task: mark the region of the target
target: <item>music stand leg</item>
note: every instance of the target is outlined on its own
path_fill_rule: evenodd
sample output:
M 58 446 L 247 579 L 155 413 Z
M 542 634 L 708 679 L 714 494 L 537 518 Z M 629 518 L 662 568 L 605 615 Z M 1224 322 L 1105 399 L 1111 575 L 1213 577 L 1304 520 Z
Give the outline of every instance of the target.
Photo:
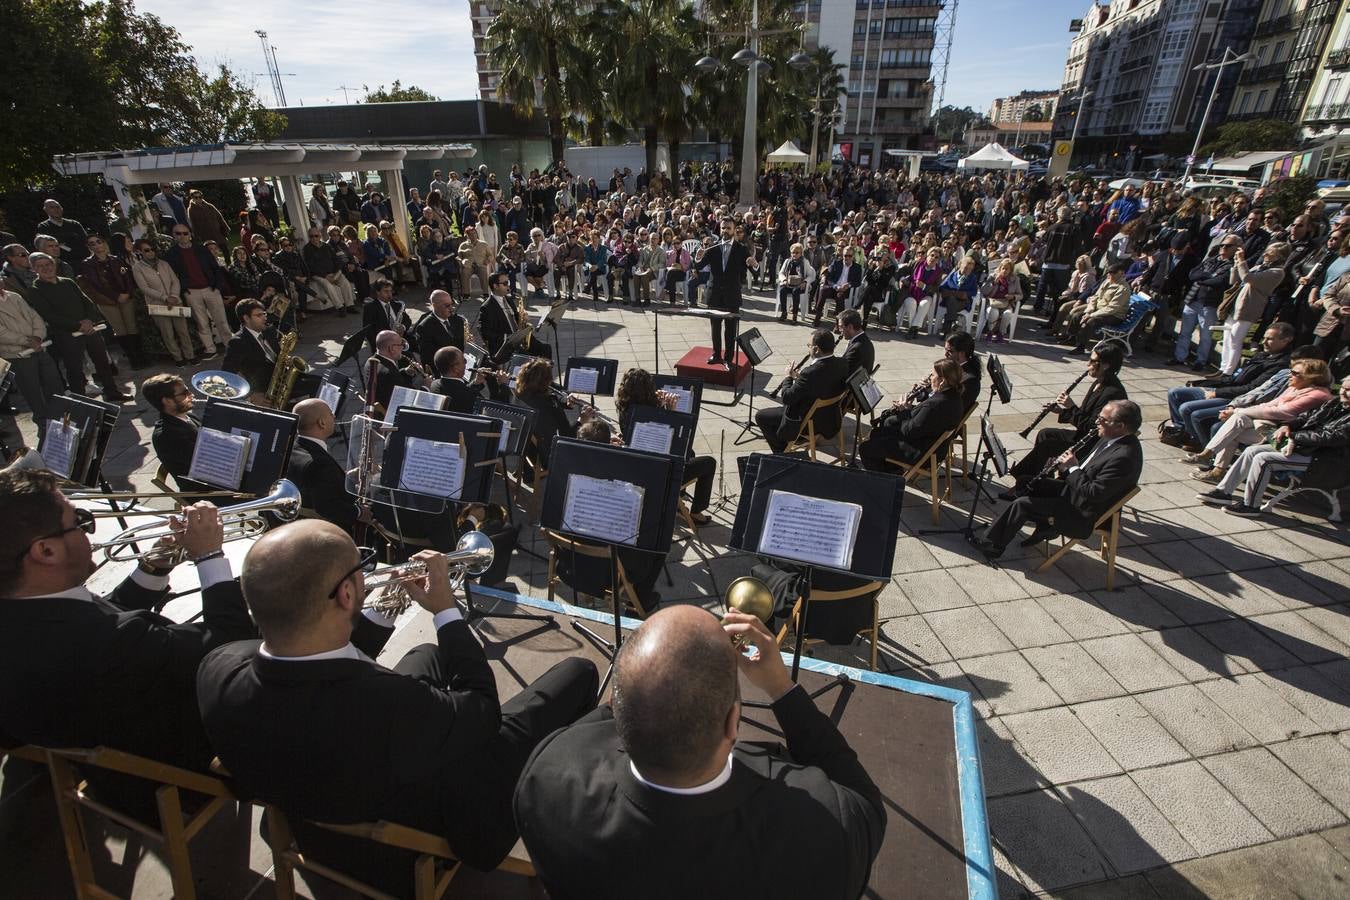
M 659 324 L 661 317 L 657 306 L 653 306 L 654 328 L 654 356 L 652 373 L 656 374 L 660 372 L 660 349 Z
M 992 454 L 992 448 L 987 446 L 985 431 L 982 426 L 980 442 L 977 446 L 976 457 L 980 460 L 976 474 L 973 493 L 965 525 L 960 528 L 930 529 L 920 529 L 917 533 L 921 535 L 942 534 L 961 534 L 970 542 L 974 543 L 974 520 L 981 496 L 987 492 L 985 481 L 988 475 L 988 464 Z M 987 417 L 993 401 L 994 389 L 991 385 L 985 416 Z M 992 567 L 999 568 L 998 561 L 985 555 L 985 562 Z
M 858 464 L 858 451 L 860 442 L 861 426 L 861 407 L 855 408 L 855 430 L 849 464 L 851 468 L 856 468 Z
M 597 696 L 603 695 L 612 676 L 619 651 L 622 645 L 622 612 L 619 588 L 617 550 L 612 543 L 609 548 L 611 596 L 613 601 L 612 609 L 614 629 L 614 637 L 611 641 L 602 636 L 595 630 L 573 619 L 572 624 L 575 629 L 585 634 L 609 653 L 609 664 L 599 686 Z
M 757 426 L 754 419 L 754 383 L 757 370 L 752 362 L 749 376 L 750 386 L 748 391 L 749 399 L 749 405 L 746 421 L 733 443 L 737 446 L 760 437 L 756 432 Z M 741 393 L 738 387 L 734 403 L 738 402 Z

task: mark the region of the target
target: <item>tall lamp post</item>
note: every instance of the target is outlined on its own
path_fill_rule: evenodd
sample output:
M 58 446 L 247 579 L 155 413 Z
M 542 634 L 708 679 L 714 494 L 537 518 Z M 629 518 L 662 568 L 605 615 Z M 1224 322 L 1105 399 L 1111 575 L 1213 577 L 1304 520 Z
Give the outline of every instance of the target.
M 1188 157 L 1186 168 L 1182 180 L 1183 187 L 1189 179 L 1198 153 L 1209 116 L 1217 94 L 1217 90 L 1223 74 L 1223 70 L 1226 66 L 1244 61 L 1249 57 L 1251 53 L 1233 54 L 1231 47 L 1226 47 L 1220 61 L 1213 63 L 1203 63 L 1193 67 L 1193 71 L 1218 69 L 1197 133 L 1191 153 Z

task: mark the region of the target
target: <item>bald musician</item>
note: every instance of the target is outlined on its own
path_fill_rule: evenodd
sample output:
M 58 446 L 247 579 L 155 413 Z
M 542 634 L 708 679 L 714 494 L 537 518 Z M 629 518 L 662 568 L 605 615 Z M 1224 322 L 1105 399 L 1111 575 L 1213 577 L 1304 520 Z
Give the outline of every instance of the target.
M 510 378 L 509 373 L 503 372 L 489 380 L 489 376 L 485 370 L 479 369 L 472 378 L 466 381 L 466 357 L 460 349 L 448 345 L 436 351 L 433 363 L 437 376 L 430 385 L 430 389 L 449 398 L 447 409 L 452 412 L 471 413 L 478 398 L 489 396 L 500 399 L 509 399 L 509 394 L 503 386 Z
M 549 895 L 555 898 L 821 897 L 856 898 L 863 892 L 883 838 L 886 816 L 880 793 L 837 728 L 790 679 L 771 635 L 757 619 L 732 611 L 720 622 L 697 606 L 679 605 L 656 612 L 624 643 L 615 672 L 613 703 L 545 739 L 526 765 L 514 798 L 522 838 Z M 737 671 L 769 698 L 787 746 L 787 755 L 737 741 L 740 710 Z M 744 635 L 757 651 L 754 657 L 736 653 L 729 637 Z
M 390 669 L 374 661 L 392 631 L 362 614 L 366 573 L 375 553 L 361 553 L 347 534 L 329 522 L 302 520 L 265 533 L 250 549 L 243 565 L 243 592 L 264 639 L 226 645 L 204 659 L 198 675 L 198 698 L 206 730 L 222 761 L 246 795 L 278 804 L 292 819 L 300 846 L 358 877 L 374 879 L 393 894 L 411 894 L 407 881 L 390 888 L 390 877 L 407 879 L 409 866 L 388 868 L 361 843 L 354 852 L 344 838 L 302 824 L 305 819 L 336 824 L 388 820 L 442 835 L 458 857 L 477 869 L 491 870 L 505 858 L 518 837 L 510 806 L 513 789 L 525 760 L 543 737 L 593 709 L 599 680 L 594 665 L 581 658 L 564 659 L 505 704 L 500 704 L 493 674 L 451 591 L 445 556 L 427 550 L 413 557 L 427 566 L 428 577 L 405 585 L 414 602 L 431 615 L 437 643 L 416 646 Z
M 317 398 L 310 398 L 297 403 L 292 411 L 298 418 L 298 434 L 288 461 L 286 475 L 301 491 L 302 508 L 350 533 L 357 520 L 358 509 L 346 487 L 345 468 L 329 452 L 327 442 L 336 429 L 335 417 L 326 402 Z
M 386 330 L 378 333 L 375 340 L 375 353 L 367 360 L 364 378 L 364 386 L 368 404 L 372 405 L 376 414 L 383 418 L 396 386 L 422 388 L 427 380 L 420 367 L 404 354 L 406 347 L 403 337 L 395 331 Z

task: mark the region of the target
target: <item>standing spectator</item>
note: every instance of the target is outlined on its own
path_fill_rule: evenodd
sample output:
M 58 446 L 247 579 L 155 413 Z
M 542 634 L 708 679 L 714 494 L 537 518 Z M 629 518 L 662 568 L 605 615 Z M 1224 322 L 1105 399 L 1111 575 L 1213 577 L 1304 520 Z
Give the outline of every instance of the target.
M 175 243 L 165 255 L 165 260 L 173 269 L 180 283 L 184 298 L 193 311 L 199 337 L 206 357 L 212 357 L 223 351 L 231 336 L 225 311 L 222 292 L 228 289 L 226 277 L 210 253 L 200 244 L 194 242 L 188 226 L 175 225 L 172 233 Z
M 278 223 L 280 219 L 276 195 L 270 183 L 266 181 L 262 176 L 254 180 L 252 189 L 255 205 L 262 213 L 270 223 Z
M 1198 324 L 1200 331 L 1199 340 L 1192 368 L 1199 372 L 1209 368 L 1209 358 L 1213 342 L 1211 330 L 1217 322 L 1217 309 L 1228 286 L 1235 252 L 1242 244 L 1242 238 L 1229 233 L 1220 242 L 1218 252 L 1194 268 L 1188 275 L 1191 286 L 1185 298 L 1181 327 L 1174 346 L 1172 359 L 1168 360 L 1168 365 L 1185 365 L 1193 334 Z
M 134 281 L 130 272 L 120 258 L 112 255 L 104 238 L 97 234 L 88 238 L 87 247 L 91 255 L 81 262 L 77 284 L 95 303 L 127 357 L 133 369 L 143 369 L 150 363 L 143 351 L 137 322 L 133 292 Z
M 408 188 L 409 198 L 405 205 L 411 221 L 415 221 L 420 218 L 424 204 L 416 187 Z
M 1285 273 L 1283 266 L 1289 254 L 1290 245 L 1284 242 L 1268 244 L 1259 262 L 1255 267 L 1249 267 L 1244 249 L 1239 247 L 1234 251 L 1233 265 L 1230 271 L 1230 286 L 1240 286 L 1240 290 L 1232 303 L 1224 302 L 1219 308 L 1219 318 L 1224 320 L 1220 368 L 1221 375 L 1231 377 L 1237 371 L 1242 358 L 1243 343 L 1252 325 L 1261 318 L 1271 293 L 1283 282 Z
M 308 202 L 307 207 L 311 225 L 326 230 L 328 226 L 335 224 L 335 215 L 329 201 L 326 189 L 322 182 L 314 184 L 311 190 L 311 197 Z
M 314 225 L 307 230 L 307 242 L 300 252 L 308 278 L 306 285 L 312 293 L 319 310 L 334 308 L 339 310 L 341 317 L 350 311 L 356 311 L 353 285 L 342 275 L 342 263 L 331 244 L 324 242 L 324 232 Z
M 470 225 L 465 228 L 465 235 L 457 250 L 460 268 L 461 286 L 461 294 L 464 299 L 472 296 L 472 276 L 478 275 L 480 289 L 486 294 L 489 284 L 489 277 L 494 267 L 495 255 L 485 242 L 479 239 L 477 229 Z
M 1046 247 L 1034 301 L 1036 313 L 1048 313 L 1053 307 L 1054 301 L 1066 288 L 1070 279 L 1070 271 L 1080 251 L 1079 234 L 1070 220 L 1070 209 L 1066 206 L 1060 208 L 1056 215 L 1057 222 L 1049 228 L 1046 237 Z
M 1132 184 L 1127 184 L 1124 188 L 1120 197 L 1110 204 L 1107 211 L 1116 211 L 1119 223 L 1122 227 L 1140 215 L 1143 209 L 1143 205 L 1137 194 L 1137 188 Z
M 31 410 L 33 420 L 40 433 L 49 417 L 47 399 L 61 394 L 64 387 L 53 356 L 41 349 L 49 334 L 46 322 L 17 292 L 0 289 L 0 354 L 10 365 L 15 377 L 15 384 Z
M 178 278 L 168 263 L 158 258 L 156 246 L 153 241 L 143 238 L 136 242 L 137 258 L 132 262 L 131 271 L 136 284 L 148 304 L 175 307 L 183 306 L 181 286 Z M 190 359 L 195 362 L 191 340 L 186 317 L 175 316 L 152 316 L 161 337 L 176 365 L 181 366 Z
M 172 184 L 166 182 L 159 184 L 159 191 L 151 199 L 151 203 L 156 209 L 161 220 L 166 220 L 170 224 L 177 224 L 190 225 L 189 211 L 184 205 L 183 200 L 179 197 Z
M 362 221 L 361 212 L 361 199 L 348 182 L 340 179 L 337 183 L 337 190 L 333 200 L 333 211 L 339 225 L 344 226 L 354 226 Z
M 48 218 L 38 225 L 37 234 L 49 236 L 55 239 L 66 259 L 72 266 L 84 259 L 87 254 L 87 233 L 83 226 L 75 220 L 64 218 L 62 205 L 54 199 L 48 199 L 42 204 Z M 34 248 L 40 252 L 51 252 L 40 247 L 35 239 Z
M 121 403 L 132 399 L 117 386 L 105 345 L 95 325 L 105 324 L 98 309 L 73 280 L 58 276 L 54 259 L 45 253 L 34 253 L 31 258 L 37 278 L 33 286 L 33 308 L 45 321 L 55 349 L 63 362 L 68 388 L 75 393 L 85 393 L 84 359 L 86 352 L 94 365 L 97 378 L 103 389 L 102 396 L 108 402 Z
M 191 190 L 189 194 L 189 201 L 186 213 L 189 227 L 196 238 L 203 243 L 214 241 L 221 247 L 228 246 L 229 227 L 220 210 L 207 200 L 200 190 Z

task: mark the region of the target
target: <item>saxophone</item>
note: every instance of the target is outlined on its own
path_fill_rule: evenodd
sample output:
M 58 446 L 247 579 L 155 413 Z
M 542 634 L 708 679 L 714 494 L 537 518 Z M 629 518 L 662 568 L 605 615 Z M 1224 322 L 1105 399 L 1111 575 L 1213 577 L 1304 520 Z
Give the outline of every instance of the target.
M 292 354 L 298 342 L 298 332 L 292 331 L 281 336 L 279 340 L 279 349 L 263 405 L 276 409 L 285 409 L 299 375 L 309 371 L 309 364 L 304 360 Z

